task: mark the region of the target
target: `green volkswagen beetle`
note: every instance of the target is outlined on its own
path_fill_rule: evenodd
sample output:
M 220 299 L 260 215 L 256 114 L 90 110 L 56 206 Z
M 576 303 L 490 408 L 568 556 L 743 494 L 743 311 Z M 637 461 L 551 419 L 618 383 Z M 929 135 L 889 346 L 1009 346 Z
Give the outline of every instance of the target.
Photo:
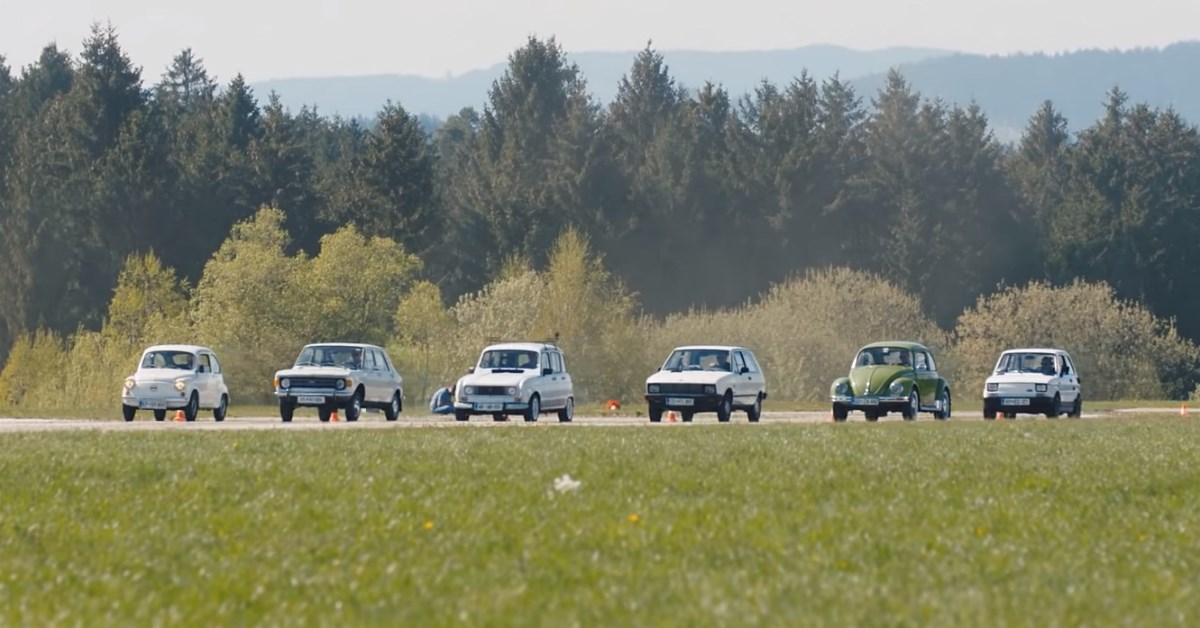
M 932 353 L 926 346 L 912 342 L 889 341 L 869 344 L 860 349 L 851 366 L 849 376 L 837 379 L 831 386 L 832 413 L 835 421 L 845 421 L 852 410 L 863 410 L 867 421 L 874 421 L 890 412 L 900 412 L 905 420 L 915 420 L 918 412 L 931 412 L 936 419 L 945 420 L 951 417 L 951 393 L 948 381 L 938 374 Z

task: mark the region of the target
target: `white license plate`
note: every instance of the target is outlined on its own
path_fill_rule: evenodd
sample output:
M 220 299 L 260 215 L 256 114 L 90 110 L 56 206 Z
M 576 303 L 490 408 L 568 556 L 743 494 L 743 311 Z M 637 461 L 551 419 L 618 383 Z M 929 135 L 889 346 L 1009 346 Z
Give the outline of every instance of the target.
M 1001 400 L 1001 405 L 1006 406 L 1026 406 L 1030 405 L 1030 400 L 1023 398 L 1007 398 Z
M 158 400 L 139 400 L 139 407 L 145 409 L 166 409 L 166 402 Z
M 297 397 L 298 403 L 305 404 L 321 404 L 325 403 L 325 397 L 317 395 L 302 395 Z
M 667 398 L 667 405 L 676 406 L 694 406 L 694 399 L 690 398 Z
M 879 400 L 876 398 L 855 398 L 853 404 L 856 405 L 871 406 L 875 406 L 879 405 Z
M 474 406 L 475 410 L 482 411 L 499 411 L 503 410 L 503 403 L 475 403 Z

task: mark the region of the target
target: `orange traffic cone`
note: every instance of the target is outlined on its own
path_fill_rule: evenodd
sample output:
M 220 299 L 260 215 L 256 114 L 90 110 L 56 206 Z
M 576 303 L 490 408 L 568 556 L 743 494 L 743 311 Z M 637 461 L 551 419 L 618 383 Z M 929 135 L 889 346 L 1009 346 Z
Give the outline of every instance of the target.
M 668 411 L 668 416 L 667 418 L 668 422 L 676 422 L 677 418 L 676 417 L 676 412 L 672 410 L 673 411 Z
M 331 413 L 330 420 L 332 422 L 337 422 L 339 421 L 337 408 L 333 409 Z
M 185 415 L 183 409 L 178 409 L 175 414 L 174 422 L 185 422 Z
M 1188 412 L 1187 403 L 1182 403 L 1180 409 L 1180 416 L 1187 416 Z

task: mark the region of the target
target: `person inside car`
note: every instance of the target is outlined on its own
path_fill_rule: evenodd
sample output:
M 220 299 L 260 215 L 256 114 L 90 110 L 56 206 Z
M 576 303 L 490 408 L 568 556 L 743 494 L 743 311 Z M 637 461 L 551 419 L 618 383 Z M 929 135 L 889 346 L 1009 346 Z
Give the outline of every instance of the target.
M 1041 373 L 1047 375 L 1056 375 L 1056 370 L 1053 357 L 1048 356 L 1043 356 L 1041 363 Z

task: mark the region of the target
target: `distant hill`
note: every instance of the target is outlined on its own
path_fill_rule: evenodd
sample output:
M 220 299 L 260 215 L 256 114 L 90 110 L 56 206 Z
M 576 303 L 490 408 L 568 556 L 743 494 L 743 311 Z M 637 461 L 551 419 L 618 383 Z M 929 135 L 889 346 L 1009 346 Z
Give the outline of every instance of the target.
M 660 51 L 678 83 L 694 89 L 707 80 L 724 85 L 736 98 L 764 79 L 783 86 L 804 70 L 819 80 L 837 73 L 854 84 L 867 103 L 881 85 L 889 68 L 897 68 L 923 96 L 961 104 L 977 102 L 988 115 L 1000 139 L 1014 140 L 1041 102 L 1049 98 L 1067 118 L 1073 131 L 1089 125 L 1102 114 L 1106 92 L 1117 84 L 1136 102 L 1146 102 L 1155 107 L 1173 107 L 1192 123 L 1200 123 L 1200 82 L 1191 80 L 1200 64 L 1200 42 L 1183 42 L 1160 49 L 1114 50 L 1089 50 L 1057 54 L 974 55 L 934 49 L 898 48 L 862 52 L 834 46 L 812 46 L 790 50 L 738 52 Z M 389 98 L 412 112 L 443 118 L 469 105 L 480 109 L 494 80 L 504 73 L 506 63 L 452 77 L 436 79 L 407 75 L 389 75 L 278 79 L 253 84 L 261 98 L 274 89 L 293 111 L 303 105 L 316 105 L 319 112 L 347 117 L 372 117 Z M 623 52 L 587 52 L 571 54 L 599 102 L 608 103 L 616 93 L 619 80 L 631 67 L 637 51 Z

